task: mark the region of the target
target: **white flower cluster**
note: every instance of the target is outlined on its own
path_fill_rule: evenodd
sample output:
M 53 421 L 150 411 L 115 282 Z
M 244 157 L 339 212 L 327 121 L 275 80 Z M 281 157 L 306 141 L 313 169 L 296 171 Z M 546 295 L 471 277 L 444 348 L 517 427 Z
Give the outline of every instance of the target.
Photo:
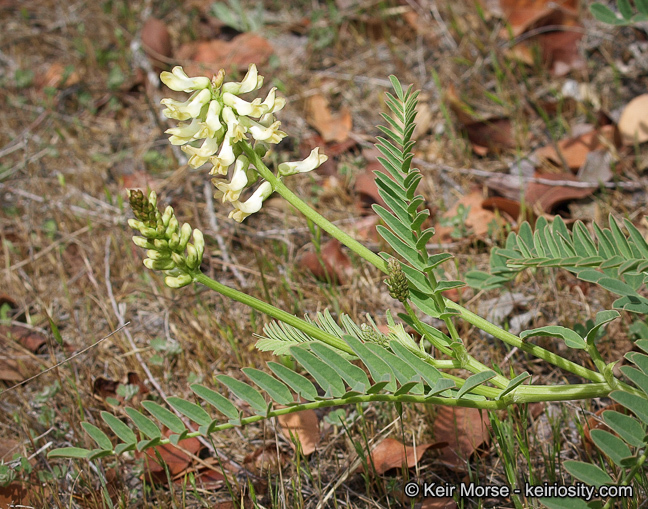
M 276 88 L 272 88 L 263 101 L 258 97 L 249 102 L 238 96 L 258 90 L 263 84 L 263 77 L 258 75 L 256 67 L 253 63 L 242 81 L 223 83 L 225 74 L 223 69 L 211 79 L 204 77 L 189 78 L 181 67 L 174 67 L 171 72 L 161 72 L 161 79 L 170 89 L 193 94 L 184 102 L 166 98 L 161 101 L 167 108 L 162 112 L 166 117 L 181 121 L 178 126 L 167 130 L 172 144 L 182 146 L 182 150 L 190 156 L 188 164 L 195 169 L 210 161 L 212 166 L 209 174 L 227 176 L 233 166 L 229 179 L 213 179 L 218 197 L 233 204 L 234 210 L 228 215 L 239 223 L 251 214 L 259 211 L 263 202 L 273 191 L 271 184 L 265 180 L 246 201 L 240 202 L 240 193 L 257 182 L 259 174 L 237 144 L 251 142 L 255 151 L 263 157 L 270 145 L 279 143 L 287 134 L 279 129 L 280 123 L 273 115 L 285 106 L 285 99 L 276 96 Z M 320 154 L 316 147 L 304 161 L 280 163 L 278 170 L 279 176 L 284 176 L 311 171 L 327 160 L 327 156 Z M 191 143 L 199 140 L 204 140 L 198 147 Z

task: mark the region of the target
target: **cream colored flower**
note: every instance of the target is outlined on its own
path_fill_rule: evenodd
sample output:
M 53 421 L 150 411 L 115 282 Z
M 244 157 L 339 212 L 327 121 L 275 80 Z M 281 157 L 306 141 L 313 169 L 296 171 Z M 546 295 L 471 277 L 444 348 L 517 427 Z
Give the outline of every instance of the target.
M 285 176 L 301 173 L 309 172 L 323 164 L 328 158 L 325 154 L 319 155 L 319 146 L 313 149 L 308 157 L 302 161 L 281 163 L 278 167 L 279 173 Z
M 212 182 L 217 188 L 222 196 L 222 200 L 223 202 L 227 201 L 234 202 L 238 200 L 242 191 L 246 188 L 248 181 L 246 171 L 249 165 L 248 159 L 245 156 L 241 155 L 237 158 L 231 181 L 225 181 L 217 179 L 213 179 Z
M 250 64 L 248 71 L 241 82 L 235 82 L 225 83 L 222 88 L 223 92 L 231 93 L 236 95 L 250 92 L 259 89 L 263 84 L 264 79 L 263 76 L 259 76 L 255 64 Z
M 186 120 L 198 117 L 203 106 L 211 100 L 211 91 L 204 89 L 193 94 L 187 101 L 183 102 L 178 101 L 168 98 L 162 99 L 161 103 L 167 107 L 162 113 L 168 118 L 180 120 Z
M 261 103 L 264 108 L 263 113 L 274 113 L 281 110 L 286 104 L 285 98 L 278 98 L 275 96 L 276 88 L 277 87 L 273 87 L 269 92 L 265 100 Z
M 189 123 L 180 123 L 177 127 L 168 129 L 164 132 L 171 135 L 169 139 L 170 143 L 174 145 L 182 145 L 192 141 L 201 130 L 202 128 L 202 124 L 198 119 L 194 119 Z
M 198 168 L 208 161 L 216 152 L 219 146 L 219 141 L 215 138 L 206 138 L 200 147 L 194 147 L 187 145 L 182 146 L 181 149 L 190 156 L 188 163 L 192 168 Z
M 270 125 L 271 126 L 266 127 L 255 125 L 249 128 L 249 130 L 255 140 L 262 141 L 269 143 L 276 144 L 280 142 L 283 138 L 287 136 L 285 132 L 278 130 L 279 125 L 280 127 L 281 122 L 277 121 Z
M 209 137 L 216 137 L 216 134 L 222 130 L 222 125 L 220 121 L 221 105 L 218 101 L 212 100 L 209 105 L 204 123 L 203 124 L 199 136 L 204 138 Z
M 236 222 L 241 222 L 250 215 L 257 212 L 261 209 L 264 200 L 272 194 L 273 190 L 271 184 L 265 180 L 247 201 L 243 202 L 237 201 L 233 202 L 235 209 L 230 212 L 229 218 L 233 218 Z
M 245 134 L 247 131 L 247 127 L 242 123 L 242 119 L 237 116 L 229 106 L 223 107 L 222 117 L 227 125 L 227 131 L 228 135 L 231 139 L 231 143 L 235 143 L 245 138 Z
M 209 77 L 201 77 L 189 78 L 180 65 L 173 68 L 171 73 L 165 71 L 160 74 L 161 81 L 171 89 L 177 91 L 191 92 L 191 91 L 204 89 L 208 87 L 210 83 Z
M 210 175 L 219 174 L 226 175 L 228 171 L 229 166 L 234 163 L 236 158 L 233 151 L 233 147 L 231 143 L 231 139 L 226 135 L 223 140 L 221 149 L 217 156 L 211 157 L 211 161 L 214 166 L 210 171 Z
M 246 101 L 230 93 L 223 93 L 223 103 L 235 110 L 238 115 L 241 115 L 255 117 L 261 117 L 265 112 L 260 98 L 256 98 L 251 102 Z

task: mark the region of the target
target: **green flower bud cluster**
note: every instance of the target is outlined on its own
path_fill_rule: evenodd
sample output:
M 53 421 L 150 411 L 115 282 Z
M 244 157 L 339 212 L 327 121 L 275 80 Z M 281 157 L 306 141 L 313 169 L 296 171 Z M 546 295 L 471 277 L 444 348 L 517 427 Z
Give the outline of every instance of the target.
M 409 287 L 407 278 L 403 271 L 399 261 L 392 257 L 388 262 L 389 276 L 385 281 L 385 282 L 389 288 L 389 292 L 391 297 L 400 301 L 401 302 L 405 302 L 409 297 Z
M 373 327 L 367 324 L 361 324 L 362 335 L 362 339 L 366 342 L 370 342 L 379 344 L 379 345 L 387 347 L 389 343 L 388 337 L 377 330 Z
M 136 219 L 129 219 L 128 223 L 130 227 L 140 232 L 142 236 L 134 236 L 133 241 L 137 246 L 147 249 L 147 257 L 143 262 L 146 267 L 152 270 L 160 270 L 164 272 L 166 285 L 172 288 L 179 288 L 187 285 L 193 281 L 193 274 L 198 271 L 203 258 L 204 248 L 204 238 L 202 232 L 197 229 L 193 230 L 187 222 L 180 226 L 172 207 L 168 206 L 161 214 L 157 207 L 157 198 L 155 192 L 151 192 L 147 198 L 140 190 L 129 190 L 129 200 Z M 189 242 L 193 234 L 193 243 Z

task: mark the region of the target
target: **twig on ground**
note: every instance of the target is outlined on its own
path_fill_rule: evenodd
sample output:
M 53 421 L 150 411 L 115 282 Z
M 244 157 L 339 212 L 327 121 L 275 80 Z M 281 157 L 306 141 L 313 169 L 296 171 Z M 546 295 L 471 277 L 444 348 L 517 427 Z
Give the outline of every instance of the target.
M 33 380 L 55 369 L 81 355 L 109 338 L 123 329 L 128 332 L 126 328 L 131 322 L 124 322 L 114 331 L 87 347 L 58 363 L 31 377 L 16 384 L 1 392 L 0 391 L 0 396 L 4 396 L 8 392 Z

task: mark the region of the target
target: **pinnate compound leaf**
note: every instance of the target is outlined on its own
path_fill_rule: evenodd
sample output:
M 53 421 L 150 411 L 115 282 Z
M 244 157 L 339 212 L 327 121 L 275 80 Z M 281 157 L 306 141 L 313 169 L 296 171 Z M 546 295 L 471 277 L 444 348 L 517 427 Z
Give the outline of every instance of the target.
M 151 439 L 158 439 L 161 437 L 161 433 L 159 429 L 155 423 L 150 419 L 135 409 L 130 407 L 126 407 L 125 411 L 131 419 L 135 425 L 143 434 Z
M 239 420 L 239 412 L 235 405 L 222 395 L 213 390 L 198 384 L 194 384 L 189 387 L 199 397 L 214 407 L 225 416 L 232 420 Z
M 180 434 L 186 431 L 186 428 L 182 420 L 176 415 L 167 409 L 152 401 L 143 401 L 142 406 L 172 432 Z
M 81 425 L 86 433 L 96 442 L 100 449 L 104 450 L 108 450 L 112 451 L 113 448 L 112 443 L 108 436 L 99 428 L 87 422 L 82 422 Z
M 289 386 L 298 394 L 303 398 L 309 401 L 314 401 L 317 397 L 317 390 L 311 381 L 301 375 L 278 363 L 270 361 L 267 365 L 277 377 Z
M 427 383 L 429 387 L 434 387 L 441 378 L 442 380 L 442 374 L 435 368 L 421 359 L 398 342 L 393 340 L 390 343 L 390 347 L 394 353 L 413 368 L 423 379 Z
M 604 471 L 599 467 L 593 464 L 579 461 L 569 460 L 564 462 L 565 469 L 573 476 L 589 485 L 599 487 L 602 485 L 609 485 L 614 484 L 613 479 Z
M 623 459 L 632 455 L 632 452 L 622 439 L 604 430 L 595 429 L 590 432 L 591 439 L 601 451 L 608 456 L 616 465 L 620 466 Z
M 255 389 L 249 385 L 241 381 L 226 375 L 216 375 L 217 380 L 226 386 L 238 397 L 250 404 L 257 414 L 265 415 L 267 411 L 268 405 L 262 395 Z M 208 421 L 212 421 L 210 417 Z
M 625 407 L 635 414 L 644 424 L 648 423 L 648 400 L 633 394 L 621 391 L 614 391 L 609 395 L 613 400 Z
M 54 449 L 47 454 L 49 458 L 65 458 L 86 459 L 94 451 L 86 449 L 75 447 L 69 447 L 65 448 Z
M 461 397 L 468 393 L 480 385 L 493 378 L 497 375 L 493 370 L 488 370 L 472 375 L 466 379 L 463 385 L 459 390 L 457 394 L 457 399 L 461 399 Z
M 126 444 L 136 444 L 137 438 L 135 434 L 128 425 L 112 414 L 103 410 L 100 415 L 104 421 L 111 429 L 115 434 L 119 438 Z
M 638 420 L 632 417 L 613 410 L 608 410 L 603 412 L 602 416 L 605 423 L 629 444 L 636 447 L 640 447 L 644 445 L 644 439 L 646 432 Z
M 294 398 L 287 386 L 270 375 L 260 370 L 253 368 L 243 368 L 242 370 L 246 376 L 268 394 L 276 402 L 283 405 L 294 403 Z
M 212 418 L 210 416 L 203 408 L 196 404 L 177 397 L 170 397 L 166 399 L 169 405 L 170 405 L 179 412 L 187 417 L 201 426 L 207 426 L 212 422 Z
M 313 376 L 322 389 L 329 395 L 333 397 L 340 397 L 344 394 L 345 390 L 344 384 L 342 380 L 335 370 L 309 352 L 302 348 L 298 347 L 293 347 L 290 351 L 292 356 Z

